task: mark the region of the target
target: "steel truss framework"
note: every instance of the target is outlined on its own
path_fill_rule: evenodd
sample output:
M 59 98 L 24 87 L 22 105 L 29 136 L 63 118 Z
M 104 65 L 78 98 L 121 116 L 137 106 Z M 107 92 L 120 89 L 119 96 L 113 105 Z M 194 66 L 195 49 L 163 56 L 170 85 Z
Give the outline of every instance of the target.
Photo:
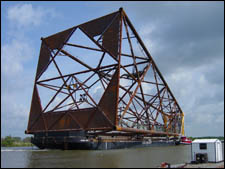
M 183 114 L 181 109 L 150 54 L 123 9 L 122 8 L 118 11 L 113 13 L 71 28 L 53 35 L 46 38 L 41 38 L 42 41 L 34 86 L 33 94 L 28 125 L 26 132 L 31 134 L 37 132 L 60 131 L 83 130 L 101 134 L 115 134 L 130 135 L 139 133 L 151 136 L 155 135 L 164 136 L 178 136 L 181 132 L 181 121 Z M 69 41 L 73 36 L 77 37 L 76 33 L 86 37 L 93 46 L 77 44 Z M 64 73 L 61 69 L 70 66 L 66 65 L 60 66 L 57 58 L 69 60 L 69 63 L 76 63 L 70 73 Z M 44 88 L 55 93 L 48 99 L 40 94 L 40 88 Z M 55 71 L 58 75 L 51 76 L 51 72 L 47 77 L 46 74 L 51 66 L 55 67 Z M 75 50 L 83 50 L 80 53 L 81 57 L 77 56 L 78 52 Z M 86 60 L 84 55 L 88 55 L 87 52 L 96 54 L 90 54 Z M 97 91 L 101 91 L 98 97 L 96 96 Z

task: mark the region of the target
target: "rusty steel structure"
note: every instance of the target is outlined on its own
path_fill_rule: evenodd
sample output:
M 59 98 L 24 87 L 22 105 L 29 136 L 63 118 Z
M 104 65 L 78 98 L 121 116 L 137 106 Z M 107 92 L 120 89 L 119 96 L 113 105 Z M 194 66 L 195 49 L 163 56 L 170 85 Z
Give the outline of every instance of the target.
M 41 38 L 42 42 L 35 80 L 28 125 L 26 132 L 28 134 L 33 134 L 42 132 L 85 131 L 94 135 L 117 136 L 123 136 L 142 135 L 151 137 L 156 136 L 173 136 L 177 137 L 181 135 L 182 121 L 183 113 L 179 105 L 149 52 L 123 9 L 122 8 L 115 12 L 68 29 L 45 38 Z M 47 71 L 51 67 L 53 71 Z M 67 68 L 71 70 L 67 73 Z

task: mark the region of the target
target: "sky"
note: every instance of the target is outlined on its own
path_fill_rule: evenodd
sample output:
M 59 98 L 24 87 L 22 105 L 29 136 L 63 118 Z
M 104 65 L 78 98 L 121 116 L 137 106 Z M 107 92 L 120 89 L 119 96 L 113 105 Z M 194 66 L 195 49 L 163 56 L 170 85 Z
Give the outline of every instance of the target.
M 138 1 L 126 2 L 128 1 L 82 2 L 58 2 L 37 2 L 27 1 L 1 2 L 1 136 L 4 137 L 8 135 L 25 137 L 24 131 L 27 127 L 34 81 L 41 43 L 40 37 L 46 37 L 53 34 L 88 21 L 116 11 L 121 7 L 124 9 L 164 77 L 177 100 L 185 115 L 185 132 L 187 136 L 224 136 L 224 2 L 144 2 Z

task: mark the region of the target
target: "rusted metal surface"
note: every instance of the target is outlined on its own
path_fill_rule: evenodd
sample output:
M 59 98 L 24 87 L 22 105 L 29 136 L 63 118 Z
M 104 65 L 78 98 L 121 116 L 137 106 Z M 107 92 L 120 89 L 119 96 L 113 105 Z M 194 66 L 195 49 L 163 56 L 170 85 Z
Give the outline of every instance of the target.
M 28 126 L 28 130 L 31 130 L 33 125 L 37 120 L 41 114 L 42 110 L 42 108 L 39 95 L 37 89 L 36 85 L 35 83 L 34 87 L 32 99 L 30 112 Z
M 107 15 L 91 21 L 87 22 L 83 24 L 79 25 L 79 27 L 83 28 L 89 35 L 93 37 L 99 35 L 103 33 L 103 32 L 113 20 L 113 18 L 115 18 L 118 14 L 118 12 L 114 12 L 114 13 Z
M 119 16 L 121 15 L 117 15 L 114 21 L 113 22 L 105 32 L 103 35 L 103 44 L 102 44 L 104 48 L 108 49 L 114 56 L 115 58 L 119 57 L 117 56 L 118 54 L 118 50 L 119 34 L 120 18 Z
M 42 42 L 41 46 L 39 59 L 38 64 L 36 76 L 36 80 L 38 76 L 39 77 L 41 73 L 42 72 L 46 69 L 47 65 L 48 64 L 50 60 L 50 56 L 51 54 L 47 47 L 45 46 L 43 42 Z
M 114 74 L 114 75 L 103 95 L 99 103 L 99 107 L 106 115 L 112 123 L 113 125 L 117 124 L 115 122 L 117 113 L 118 99 L 117 101 L 118 95 L 118 93 L 117 92 L 119 87 L 118 82 L 119 82 L 118 75 L 118 69 Z
M 76 29 L 76 27 L 72 27 L 74 28 L 71 28 L 67 30 L 60 32 L 45 38 L 45 40 L 49 48 L 53 49 L 51 50 L 55 49 L 59 49 L 62 48 L 62 47 L 67 40 L 69 39 L 72 34 Z
M 140 134 L 151 136 L 177 136 L 181 134 L 181 118 L 183 113 L 174 96 L 140 37 L 129 19 L 122 8 L 118 11 L 71 28 L 42 39 L 40 54 L 37 69 L 29 118 L 28 127 L 26 133 L 30 133 L 54 131 L 71 131 L 82 130 L 87 132 L 92 131 L 97 135 L 113 135 L 112 131 L 117 135 L 129 136 Z M 76 44 L 70 40 L 78 30 L 92 42 L 95 47 L 81 44 Z M 85 57 L 86 51 L 99 53 L 100 58 L 95 60 L 96 64 L 77 56 L 75 50 L 82 49 Z M 64 58 L 76 64 L 73 72 L 65 73 L 61 68 L 57 58 Z M 39 95 L 39 86 L 54 92 L 49 98 L 44 98 Z M 50 66 L 55 67 L 56 76 L 44 76 Z M 95 95 L 100 88 L 104 90 L 97 100 Z M 83 70 L 77 69 L 82 65 Z M 53 83 L 56 81 L 60 81 L 60 83 Z M 139 46 L 140 52 L 137 52 Z M 45 105 L 41 104 L 45 101 Z M 122 50 L 125 48 L 129 50 Z

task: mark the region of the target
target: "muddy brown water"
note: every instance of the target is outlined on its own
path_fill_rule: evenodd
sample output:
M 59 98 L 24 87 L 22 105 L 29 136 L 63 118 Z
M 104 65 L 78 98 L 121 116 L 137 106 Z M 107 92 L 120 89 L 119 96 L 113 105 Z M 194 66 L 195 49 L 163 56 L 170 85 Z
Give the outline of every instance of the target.
M 36 148 L 31 148 L 25 147 L 21 148 L 1 148 L 1 167 L 4 168 L 28 168 L 26 167 L 33 168 L 84 168 L 121 168 L 125 167 L 128 168 L 141 168 L 158 167 L 163 162 L 174 164 L 179 164 L 189 162 L 191 161 L 191 145 L 180 145 L 177 146 L 137 148 L 114 150 L 106 150 L 102 151 L 84 150 L 81 151 L 77 150 L 64 151 L 60 150 L 40 150 Z M 224 145 L 223 148 L 224 151 Z

